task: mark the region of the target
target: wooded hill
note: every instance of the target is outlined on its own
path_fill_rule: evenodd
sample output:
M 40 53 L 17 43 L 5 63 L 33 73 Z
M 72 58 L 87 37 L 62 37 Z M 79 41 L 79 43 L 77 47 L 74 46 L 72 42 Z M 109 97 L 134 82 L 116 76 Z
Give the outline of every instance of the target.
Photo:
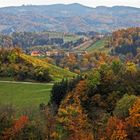
M 37 58 L 34 58 L 23 53 L 17 48 L 15 49 L 2 49 L 4 48 L 0 49 L 0 70 L 0 76 L 3 77 L 13 77 L 17 80 L 34 80 L 42 82 L 50 82 L 50 81 L 59 79 L 67 77 L 67 78 L 71 78 L 74 76 L 76 76 L 76 74 L 64 69 L 58 67 L 48 63 L 44 61 Z

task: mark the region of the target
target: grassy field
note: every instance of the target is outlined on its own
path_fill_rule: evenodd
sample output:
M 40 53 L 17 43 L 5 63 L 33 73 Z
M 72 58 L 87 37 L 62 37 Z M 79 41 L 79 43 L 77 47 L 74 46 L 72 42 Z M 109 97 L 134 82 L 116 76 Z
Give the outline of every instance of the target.
M 15 108 L 19 109 L 27 107 L 38 107 L 40 103 L 42 103 L 47 104 L 50 98 L 50 93 L 52 86 L 52 84 L 47 84 L 33 83 L 35 84 L 29 83 L 21 83 L 3 82 L 1 80 L 0 85 L 0 105 L 5 105 L 10 104 L 14 106 Z

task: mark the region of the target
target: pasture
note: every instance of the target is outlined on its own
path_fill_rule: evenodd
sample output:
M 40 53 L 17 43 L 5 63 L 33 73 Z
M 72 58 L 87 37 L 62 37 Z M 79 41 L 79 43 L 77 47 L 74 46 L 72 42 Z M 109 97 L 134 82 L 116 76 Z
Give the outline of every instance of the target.
M 5 105 L 9 104 L 13 106 L 18 109 L 29 107 L 37 107 L 42 103 L 47 104 L 49 102 L 50 98 L 50 94 L 52 86 L 52 84 L 45 84 L 37 83 L 19 82 L 6 82 L 0 81 L 0 105 Z

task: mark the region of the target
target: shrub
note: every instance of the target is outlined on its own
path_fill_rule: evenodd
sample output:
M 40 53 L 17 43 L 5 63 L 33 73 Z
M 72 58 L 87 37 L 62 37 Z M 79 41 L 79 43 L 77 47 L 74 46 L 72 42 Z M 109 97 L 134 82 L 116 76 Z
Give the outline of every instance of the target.
M 123 96 L 124 97 L 120 99 L 117 103 L 114 111 L 114 115 L 115 115 L 120 118 L 125 118 L 129 116 L 129 110 L 132 106 L 136 100 L 138 98 L 136 96 L 132 95 L 127 95 L 127 94 Z

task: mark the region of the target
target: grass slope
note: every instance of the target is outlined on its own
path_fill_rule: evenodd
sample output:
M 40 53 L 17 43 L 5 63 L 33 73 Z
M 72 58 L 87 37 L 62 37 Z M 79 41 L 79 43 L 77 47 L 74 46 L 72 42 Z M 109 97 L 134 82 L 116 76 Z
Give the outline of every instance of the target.
M 25 107 L 29 107 L 33 106 L 34 107 L 38 107 L 40 103 L 44 103 L 47 104 L 50 99 L 50 93 L 52 86 L 51 84 L 43 84 L 35 83 L 37 84 L 21 83 L 4 82 L 0 82 L 0 105 L 3 105 L 10 104 L 14 106 L 18 109 L 24 108 Z
M 106 43 L 106 39 L 102 39 L 98 41 L 97 41 L 86 49 L 87 52 L 100 51 L 102 51 L 108 53 L 109 51 L 109 49 L 104 47 Z
M 56 66 L 48 63 L 44 61 L 34 57 L 27 55 L 22 53 L 22 54 L 19 55 L 22 59 L 30 63 L 35 66 L 41 66 L 48 69 L 51 75 L 54 79 L 65 78 L 65 77 L 69 78 L 73 78 L 71 77 L 76 76 L 76 74 L 69 71 Z

